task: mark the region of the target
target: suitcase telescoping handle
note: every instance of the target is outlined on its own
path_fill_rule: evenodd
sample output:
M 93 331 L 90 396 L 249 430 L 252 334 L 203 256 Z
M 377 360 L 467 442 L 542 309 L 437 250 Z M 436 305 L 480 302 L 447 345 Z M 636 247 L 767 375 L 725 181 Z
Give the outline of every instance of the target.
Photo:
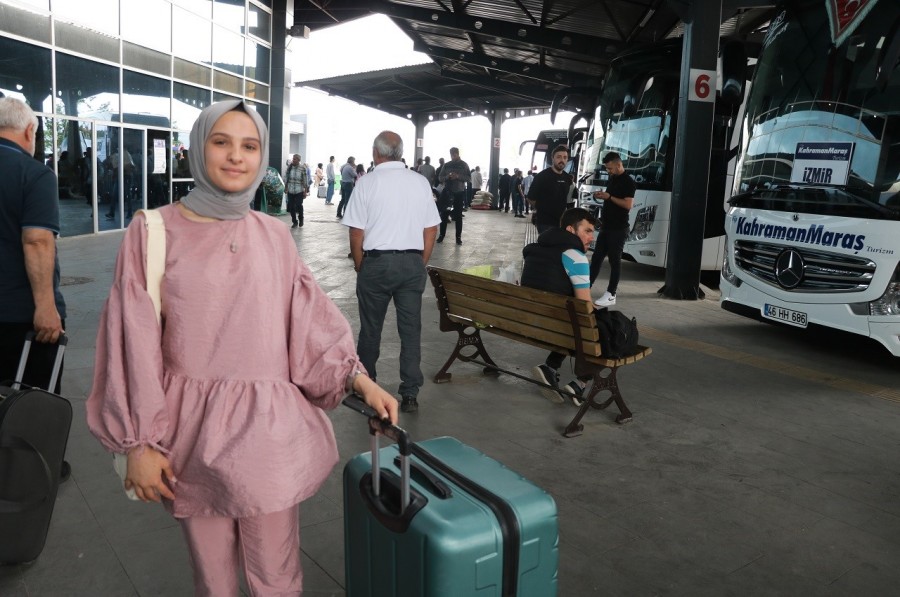
M 25 341 L 19 363 L 14 383 L 12 385 L 12 389 L 16 390 L 20 389 L 26 367 L 31 346 L 37 335 L 32 329 L 26 334 Z M 53 392 L 56 386 L 62 363 L 64 352 L 69 338 L 65 334 L 61 334 L 57 341 L 57 351 L 47 391 Z
M 401 513 L 406 509 L 410 502 L 410 466 L 409 457 L 411 450 L 411 444 L 408 433 L 401 428 L 381 419 L 376 411 L 367 405 L 355 392 L 345 397 L 343 401 L 344 405 L 368 417 L 369 431 L 371 436 L 372 488 L 374 495 L 380 495 L 380 466 L 379 433 L 398 443 L 400 455 L 401 485 Z

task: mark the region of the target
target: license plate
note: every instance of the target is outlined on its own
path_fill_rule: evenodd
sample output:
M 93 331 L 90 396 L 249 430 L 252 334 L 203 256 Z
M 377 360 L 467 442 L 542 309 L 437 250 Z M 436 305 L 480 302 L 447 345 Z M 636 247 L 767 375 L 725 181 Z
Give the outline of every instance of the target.
M 769 304 L 765 304 L 762 313 L 764 317 L 798 327 L 806 328 L 808 324 L 807 313 L 796 311 L 775 305 Z

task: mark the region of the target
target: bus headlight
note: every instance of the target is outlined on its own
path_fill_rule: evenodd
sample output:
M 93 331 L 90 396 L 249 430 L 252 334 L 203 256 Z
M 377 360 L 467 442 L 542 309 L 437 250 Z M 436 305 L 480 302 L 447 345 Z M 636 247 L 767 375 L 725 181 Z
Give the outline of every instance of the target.
M 874 316 L 893 316 L 900 315 L 900 266 L 898 266 L 884 294 L 876 300 L 869 303 L 869 315 Z
M 742 284 L 741 280 L 733 271 L 730 266 L 728 255 L 729 250 L 731 249 L 726 235 L 724 246 L 725 248 L 725 254 L 722 265 L 721 274 L 725 281 L 737 288 Z
M 627 240 L 631 242 L 642 240 L 648 237 L 654 222 L 657 205 L 640 208 L 636 214 L 634 224 L 630 234 Z

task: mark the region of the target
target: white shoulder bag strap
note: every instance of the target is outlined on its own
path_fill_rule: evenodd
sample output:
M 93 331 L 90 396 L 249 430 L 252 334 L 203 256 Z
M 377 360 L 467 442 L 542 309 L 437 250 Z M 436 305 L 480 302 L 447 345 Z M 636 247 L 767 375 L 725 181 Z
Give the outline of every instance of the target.
M 158 323 L 161 323 L 161 284 L 165 271 L 166 249 L 166 230 L 162 216 L 158 210 L 139 210 L 144 215 L 148 233 L 147 242 L 146 287 L 155 308 Z
M 147 238 L 146 287 L 154 306 L 158 324 L 161 324 L 161 285 L 165 270 L 166 248 L 166 233 L 164 221 L 158 210 L 139 210 L 144 216 L 148 233 Z M 127 473 L 127 455 L 114 453 L 114 468 L 124 484 Z M 126 496 L 131 500 L 139 500 L 133 489 L 125 489 Z

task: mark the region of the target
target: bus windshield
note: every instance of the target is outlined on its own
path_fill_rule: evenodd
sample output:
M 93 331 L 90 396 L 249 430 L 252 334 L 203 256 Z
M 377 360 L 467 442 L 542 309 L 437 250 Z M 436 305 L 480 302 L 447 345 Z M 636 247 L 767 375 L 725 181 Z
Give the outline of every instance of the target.
M 639 111 L 633 118 L 624 117 L 609 124 L 603 149 L 603 155 L 609 152 L 616 152 L 620 154 L 625 168 L 638 184 L 646 188 L 662 185 L 665 172 L 664 158 L 666 141 L 668 134 L 669 116 L 661 110 L 651 109 Z
M 899 22 L 894 3 L 881 1 L 842 44 L 833 49 L 830 27 L 820 2 L 797 2 L 789 3 L 782 14 L 771 23 L 748 100 L 743 138 L 744 144 L 732 205 L 819 214 L 832 213 L 854 196 L 861 201 L 850 201 L 860 217 L 896 218 L 900 205 L 900 85 L 900 72 L 889 50 Z M 805 200 L 778 201 L 788 187 L 801 192 Z M 813 152 L 839 155 L 833 169 Z M 838 189 L 842 192 L 818 192 L 823 189 Z

